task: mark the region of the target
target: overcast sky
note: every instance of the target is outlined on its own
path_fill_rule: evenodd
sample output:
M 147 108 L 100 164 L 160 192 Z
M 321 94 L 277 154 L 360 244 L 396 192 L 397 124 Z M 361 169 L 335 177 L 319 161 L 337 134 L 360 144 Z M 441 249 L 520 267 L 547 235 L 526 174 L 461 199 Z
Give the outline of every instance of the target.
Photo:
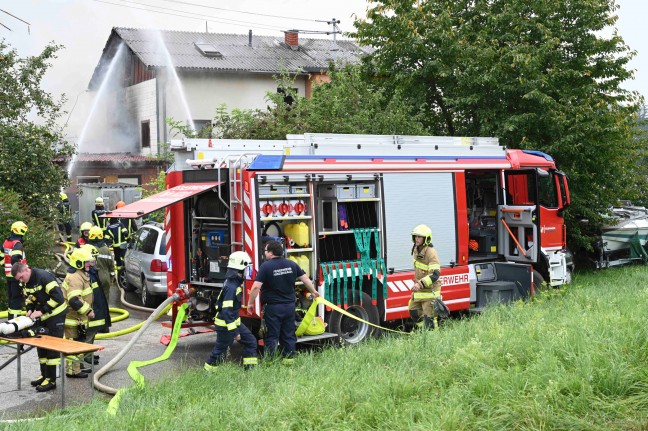
M 301 0 L 239 0 L 235 2 L 216 0 L 0 0 L 0 9 L 28 22 L 28 25 L 0 11 L 0 22 L 12 31 L 0 26 L 0 36 L 23 56 L 38 54 L 50 40 L 65 46 L 47 74 L 44 84 L 45 89 L 54 95 L 64 93 L 69 100 L 65 107 L 65 111 L 71 111 L 70 129 L 79 127 L 90 100 L 84 92 L 100 57 L 112 27 L 130 27 L 193 31 L 204 31 L 207 25 L 210 32 L 246 34 L 250 28 L 256 34 L 283 37 L 281 30 L 292 29 L 323 31 L 332 29 L 324 21 L 336 18 L 342 31 L 353 31 L 353 13 L 364 17 L 367 6 L 366 0 L 333 0 L 323 1 Z M 617 0 L 620 7 L 617 27 L 625 42 L 638 53 L 630 66 L 636 70 L 635 79 L 624 86 L 648 97 L 648 37 L 642 29 L 648 15 L 648 0 Z M 166 9 L 164 14 L 144 11 L 147 4 Z M 190 12 L 203 17 L 194 19 L 178 16 L 184 14 L 176 11 Z

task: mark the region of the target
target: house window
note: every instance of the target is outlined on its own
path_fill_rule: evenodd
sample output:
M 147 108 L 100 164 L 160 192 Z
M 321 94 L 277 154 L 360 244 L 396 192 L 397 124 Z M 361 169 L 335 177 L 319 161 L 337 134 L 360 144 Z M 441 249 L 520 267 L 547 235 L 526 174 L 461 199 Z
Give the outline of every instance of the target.
M 134 185 L 140 185 L 141 180 L 140 176 L 119 176 L 118 178 L 118 182 L 123 183 Z
M 77 184 L 100 183 L 100 177 L 98 176 L 78 176 L 77 179 Z
M 216 58 L 223 58 L 223 54 L 217 50 L 215 46 L 211 44 L 207 43 L 194 43 L 195 46 L 197 50 L 203 54 L 204 56 Z
M 285 88 L 279 87 L 277 89 L 277 93 L 285 95 L 284 96 L 284 101 L 287 105 L 291 105 L 294 101 L 293 94 L 296 95 L 298 94 L 298 89 L 296 88 L 292 88 L 292 92 L 288 93 Z
M 141 147 L 144 148 L 150 148 L 151 144 L 150 133 L 150 120 L 146 120 L 141 122 Z
M 212 123 L 211 120 L 193 120 L 193 124 L 195 129 L 196 135 L 202 137 L 210 137 L 212 127 Z

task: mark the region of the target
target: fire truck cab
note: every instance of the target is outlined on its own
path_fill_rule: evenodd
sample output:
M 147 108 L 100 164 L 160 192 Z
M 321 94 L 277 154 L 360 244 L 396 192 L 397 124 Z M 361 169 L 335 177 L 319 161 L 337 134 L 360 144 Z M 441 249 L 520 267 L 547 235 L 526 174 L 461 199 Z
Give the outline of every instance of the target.
M 176 161 L 167 174 L 167 191 L 113 211 L 112 217 L 138 217 L 164 207 L 168 258 L 168 290 L 172 294 L 180 284 L 188 284 L 195 292 L 190 315 L 196 320 L 213 321 L 213 305 L 224 278 L 229 253 L 243 249 L 255 260 L 244 291 L 246 296 L 263 257 L 263 243 L 273 238 L 284 244 L 286 258 L 294 260 L 309 276 L 326 299 L 363 320 L 376 324 L 409 318 L 408 305 L 413 283 L 412 228 L 422 223 L 432 227 L 433 243 L 440 256 L 443 300 L 450 310 L 479 310 L 491 303 L 508 302 L 529 297 L 540 277 L 553 287 L 569 282 L 573 265 L 567 246 L 563 213 L 570 203 L 567 177 L 557 169 L 551 157 L 541 152 L 505 149 L 495 138 L 307 134 L 290 136 L 280 141 L 192 139 L 171 142 Z M 328 330 L 353 344 L 378 332 L 375 328 L 320 305 L 318 315 L 328 323 Z M 310 301 L 296 284 L 296 301 L 300 307 L 308 307 Z

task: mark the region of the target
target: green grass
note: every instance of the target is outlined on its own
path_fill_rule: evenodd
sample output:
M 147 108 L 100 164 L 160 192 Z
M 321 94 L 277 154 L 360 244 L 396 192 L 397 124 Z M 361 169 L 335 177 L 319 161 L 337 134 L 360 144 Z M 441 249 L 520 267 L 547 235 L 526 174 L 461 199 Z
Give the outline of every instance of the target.
M 106 402 L 96 400 L 91 404 L 52 413 L 41 421 L 13 424 L 10 429 L 53 430 L 177 430 L 448 430 L 648 430 L 648 267 L 635 266 L 578 275 L 571 286 L 548 293 L 532 302 L 493 308 L 478 316 L 450 321 L 439 331 L 402 336 L 391 336 L 357 346 L 302 354 L 293 368 L 267 363 L 245 374 L 239 366 L 229 365 L 213 375 L 195 369 L 161 383 L 125 393 L 116 417 L 106 415 Z

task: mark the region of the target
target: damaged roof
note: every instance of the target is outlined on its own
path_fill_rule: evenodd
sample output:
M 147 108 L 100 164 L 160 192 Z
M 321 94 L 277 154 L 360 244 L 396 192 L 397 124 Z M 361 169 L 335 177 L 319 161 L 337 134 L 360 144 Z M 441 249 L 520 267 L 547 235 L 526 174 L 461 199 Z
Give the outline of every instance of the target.
M 351 40 L 338 40 L 336 44 L 330 39 L 316 39 L 299 37 L 298 47 L 292 47 L 284 42 L 284 37 L 262 36 L 252 36 L 250 45 L 250 35 L 208 33 L 115 27 L 112 31 L 100 60 L 91 80 L 91 87 L 99 72 L 110 63 L 120 41 L 123 41 L 136 57 L 148 68 L 161 68 L 167 66 L 170 58 L 171 62 L 177 69 L 222 72 L 277 73 L 287 71 L 291 73 L 327 70 L 331 62 L 336 61 L 346 64 L 359 62 L 361 57 L 371 52 L 371 48 L 361 47 Z M 205 54 L 204 47 L 210 49 Z

